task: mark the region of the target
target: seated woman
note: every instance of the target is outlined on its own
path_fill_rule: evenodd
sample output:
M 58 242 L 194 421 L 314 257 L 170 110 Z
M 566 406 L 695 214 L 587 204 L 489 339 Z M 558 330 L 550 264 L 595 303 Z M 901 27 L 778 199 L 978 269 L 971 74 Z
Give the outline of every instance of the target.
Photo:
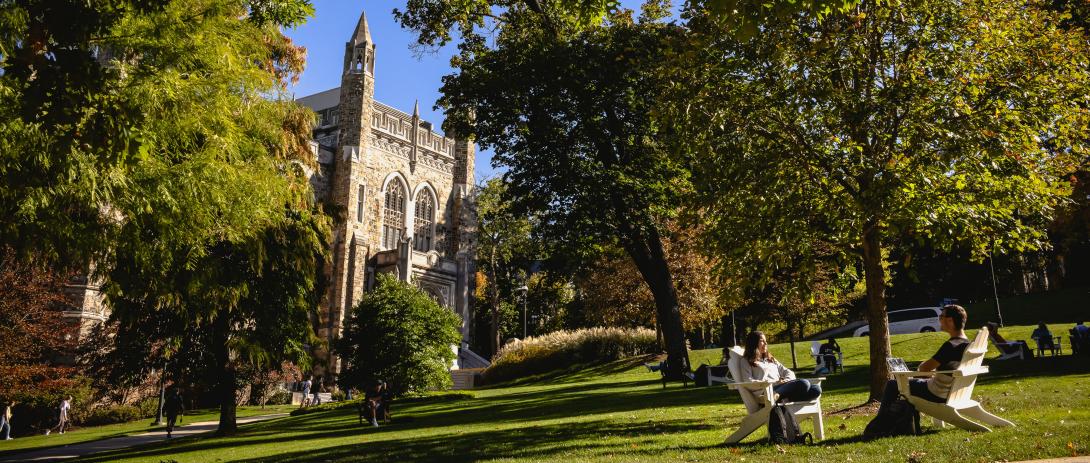
M 804 379 L 796 379 L 795 374 L 779 362 L 775 358 L 767 349 L 767 343 L 765 335 L 760 330 L 749 333 L 746 339 L 743 360 L 740 364 L 740 382 L 761 381 L 767 381 L 775 383 L 773 390 L 781 402 L 806 401 L 818 398 L 822 393 L 820 385 L 811 383 Z M 765 388 L 753 387 L 749 389 L 757 395 L 763 395 Z
M 1040 350 L 1051 350 L 1055 348 L 1055 339 L 1054 337 L 1044 322 L 1040 322 L 1037 328 L 1031 333 L 1031 338 L 1035 340 Z

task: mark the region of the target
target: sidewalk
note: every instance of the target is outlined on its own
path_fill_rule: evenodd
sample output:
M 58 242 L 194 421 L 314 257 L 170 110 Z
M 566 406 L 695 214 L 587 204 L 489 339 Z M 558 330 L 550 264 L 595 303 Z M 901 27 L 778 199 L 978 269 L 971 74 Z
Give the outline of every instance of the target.
M 0 463 L 17 462 L 52 462 L 80 457 L 100 452 L 116 450 L 153 443 L 167 441 L 165 429 L 137 435 L 113 438 L 64 446 L 29 451 L 0 458 Z M 188 437 L 204 433 L 215 431 L 218 426 L 218 421 L 207 421 L 188 424 L 174 429 L 172 438 Z M 288 416 L 287 412 L 241 418 L 236 419 L 239 425 L 268 420 Z

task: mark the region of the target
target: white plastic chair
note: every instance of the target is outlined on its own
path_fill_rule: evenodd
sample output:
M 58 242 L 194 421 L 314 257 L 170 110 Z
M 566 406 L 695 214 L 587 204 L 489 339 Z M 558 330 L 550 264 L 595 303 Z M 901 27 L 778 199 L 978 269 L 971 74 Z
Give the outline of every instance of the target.
M 773 403 L 776 398 L 773 388 L 774 382 L 761 381 L 739 382 L 744 350 L 739 346 L 729 348 L 730 354 L 728 365 L 731 377 L 736 381 L 726 385 L 731 389 L 738 390 L 748 414 L 743 420 L 738 430 L 732 434 L 726 439 L 726 443 L 731 444 L 739 442 L 743 439 L 768 423 Z M 824 439 L 823 423 L 820 397 L 811 401 L 783 403 L 799 422 L 808 419 L 812 420 L 814 428 L 814 437 L 819 440 Z M 764 388 L 764 395 L 759 395 L 754 393 L 750 388 Z M 819 384 L 824 378 L 806 378 L 813 384 Z
M 987 351 L 988 331 L 984 326 L 966 349 L 958 369 L 945 371 L 917 372 L 893 372 L 898 385 L 898 389 L 919 412 L 931 416 L 936 426 L 943 427 L 948 423 L 960 428 L 972 431 L 987 432 L 992 430 L 983 424 L 999 427 L 1016 425 L 1011 422 L 985 411 L 978 402 L 970 399 L 978 375 L 988 373 L 988 367 L 981 364 Z M 938 374 L 949 374 L 955 378 L 949 395 L 945 403 L 932 402 L 922 398 L 913 396 L 908 386 L 909 378 L 916 377 L 931 377 Z M 970 418 L 985 423 L 980 424 Z

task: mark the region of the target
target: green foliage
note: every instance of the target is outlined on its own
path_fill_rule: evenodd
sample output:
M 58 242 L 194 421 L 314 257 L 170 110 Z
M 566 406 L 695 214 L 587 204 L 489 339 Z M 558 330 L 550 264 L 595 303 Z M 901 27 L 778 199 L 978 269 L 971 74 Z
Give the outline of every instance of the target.
M 353 310 L 347 322 L 343 337 L 337 340 L 336 349 L 342 359 L 342 371 L 338 378 L 341 387 L 363 389 L 377 380 L 385 380 L 391 393 L 396 397 L 411 391 L 447 388 L 451 383 L 449 369 L 455 359 L 453 348 L 461 342 L 460 328 L 462 321 L 454 312 L 439 305 L 425 293 L 388 275 L 379 275 L 374 289 L 368 292 Z
M 665 92 L 670 83 L 657 68 L 662 57 L 684 30 L 646 18 L 636 23 L 628 13 L 616 13 L 601 27 L 554 30 L 543 26 L 526 12 L 508 11 L 507 22 L 491 47 L 467 40 L 456 63 L 458 73 L 444 78 L 442 105 L 450 109 L 446 123 L 451 131 L 472 135 L 483 147 L 495 149 L 493 164 L 505 167 L 506 197 L 515 216 L 532 215 L 542 240 L 579 252 L 606 243 L 619 245 L 633 261 L 654 295 L 657 318 L 662 329 L 672 369 L 687 370 L 683 329 L 674 281 L 664 255 L 662 235 L 665 221 L 675 214 L 690 186 L 687 166 L 670 155 L 660 141 L 671 128 L 651 117 L 655 101 L 647 97 Z M 651 9 L 652 19 L 660 10 Z
M 67 396 L 72 396 L 71 407 L 69 416 L 73 423 L 80 424 L 88 414 L 96 400 L 96 392 L 89 377 L 77 375 L 70 375 L 63 378 L 46 378 L 38 377 L 31 380 L 33 386 L 4 399 L 17 401 L 14 411 L 16 418 L 12 419 L 13 435 L 21 435 L 34 434 L 57 425 L 60 404 Z
M 237 240 L 252 234 L 255 226 L 274 220 L 294 189 L 288 176 L 276 175 L 292 161 L 310 162 L 304 151 L 284 149 L 283 121 L 299 110 L 289 100 L 272 99 L 302 67 L 301 52 L 276 29 L 281 25 L 298 23 L 310 8 L 307 0 L 175 0 L 171 1 L 115 0 L 88 2 L 45 0 L 0 3 L 0 187 L 0 241 L 25 254 L 36 252 L 47 262 L 58 261 L 82 266 L 94 258 L 97 270 L 109 271 L 114 243 L 143 243 L 151 247 L 183 246 L 199 249 L 187 257 L 197 260 L 203 246 L 220 239 Z M 136 256 L 154 261 L 163 256 L 150 252 Z M 260 22 L 248 20 L 247 11 L 263 17 Z M 122 228 L 135 224 L 139 233 L 129 234 Z
M 559 331 L 508 343 L 496 354 L 491 365 L 481 374 L 486 383 L 497 383 L 531 375 L 566 369 L 576 365 L 596 364 L 660 351 L 655 331 L 644 328 L 632 328 L 599 327 L 569 331 Z
M 123 423 L 133 421 L 151 416 L 145 413 L 138 407 L 131 405 L 111 405 L 95 408 L 82 420 L 82 424 L 89 426 L 94 426 L 118 423 Z
M 290 416 L 297 416 L 327 411 L 355 409 L 359 407 L 363 399 L 362 398 L 349 401 L 344 401 L 325 403 L 318 405 L 309 406 L 304 408 L 298 408 L 290 412 Z
M 1086 37 L 1059 27 L 1062 16 L 1017 1 L 977 0 L 969 2 L 863 2 L 849 13 L 832 15 L 821 21 L 792 15 L 767 22 L 756 40 L 731 37 L 715 19 L 695 13 L 691 48 L 675 56 L 675 85 L 660 117 L 682 127 L 676 145 L 696 165 L 694 175 L 711 230 L 709 241 L 723 257 L 722 270 L 733 278 L 761 286 L 783 269 L 799 270 L 800 295 L 812 294 L 820 264 L 854 274 L 862 263 L 872 327 L 885 320 L 884 296 L 890 248 L 910 239 L 947 251 L 956 245 L 969 249 L 976 260 L 996 251 L 1038 249 L 1048 245 L 1045 228 L 1070 189 L 1067 177 L 1086 157 L 1090 79 Z M 874 336 L 872 394 L 877 394 L 885 375 L 884 354 L 890 348 L 884 336 Z
M 528 19 L 548 29 L 591 27 L 601 24 L 607 13 L 615 11 L 621 6 L 619 0 L 408 0 L 404 9 L 394 9 L 394 16 L 404 27 L 417 33 L 417 44 L 428 46 L 441 46 L 450 43 L 454 36 L 459 36 L 468 42 L 479 42 L 491 27 L 509 22 Z M 512 19 L 519 14 L 527 14 L 522 18 Z

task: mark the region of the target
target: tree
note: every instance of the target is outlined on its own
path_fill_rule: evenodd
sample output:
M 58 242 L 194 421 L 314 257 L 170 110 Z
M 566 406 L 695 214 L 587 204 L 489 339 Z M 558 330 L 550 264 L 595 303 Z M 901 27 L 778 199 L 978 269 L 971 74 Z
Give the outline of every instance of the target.
M 447 122 L 453 131 L 473 135 L 482 146 L 495 149 L 494 164 L 508 169 L 504 176 L 515 213 L 534 215 L 546 240 L 559 240 L 574 246 L 594 246 L 598 243 L 617 243 L 634 261 L 656 300 L 656 317 L 664 332 L 670 375 L 679 376 L 689 368 L 677 293 L 662 245 L 662 228 L 688 187 L 688 172 L 655 141 L 663 128 L 650 117 L 652 103 L 646 96 L 658 94 L 668 83 L 655 68 L 671 37 L 681 30 L 658 22 L 660 10 L 650 8 L 639 24 L 631 19 L 630 12 L 614 15 L 606 26 L 557 30 L 541 27 L 535 14 L 516 7 L 505 13 L 506 25 L 491 48 L 480 38 L 465 38 L 455 75 L 445 77 L 440 104 L 450 109 Z
M 477 189 L 474 204 L 477 210 L 477 259 L 485 277 L 482 285 L 477 288 L 486 292 L 485 301 L 489 311 L 489 336 L 491 353 L 497 352 L 502 344 L 502 305 L 504 301 L 510 301 L 519 286 L 527 284 L 530 263 L 535 260 L 538 247 L 532 239 L 531 232 L 532 224 L 528 217 L 517 215 L 512 209 L 512 205 L 505 196 L 507 187 L 501 179 L 491 179 Z
M 283 135 L 291 103 L 267 101 L 300 72 L 305 52 L 281 34 L 277 27 L 301 23 L 313 10 L 308 0 L 108 0 L 89 2 L 62 0 L 16 0 L 0 4 L 0 162 L 0 242 L 27 256 L 80 268 L 95 260 L 96 268 L 107 269 L 113 243 L 133 238 L 117 236 L 123 225 L 157 215 L 169 215 L 170 229 L 157 239 L 187 240 L 189 244 L 250 234 L 254 226 L 276 217 L 290 187 L 276 172 L 275 159 L 284 161 L 295 155 Z
M 710 221 L 710 240 L 730 267 L 757 269 L 751 281 L 759 286 L 781 267 L 813 269 L 831 254 L 817 251 L 815 243 L 832 243 L 832 262 L 860 263 L 865 282 L 870 326 L 871 398 L 878 398 L 889 374 L 884 360 L 890 353 L 885 297 L 889 251 L 905 240 L 927 241 L 942 250 L 962 244 L 978 259 L 992 251 L 1032 249 L 1046 245 L 1044 225 L 1069 188 L 1065 176 L 1086 153 L 1088 79 L 1086 42 L 1075 34 L 1056 28 L 1062 17 L 1033 5 L 1003 0 L 976 0 L 968 2 L 862 2 L 848 14 L 836 14 L 821 21 L 792 15 L 768 22 L 753 39 L 733 38 L 699 10 L 692 10 L 693 41 L 673 65 L 676 92 L 665 98 L 662 118 L 682 127 L 675 145 L 696 164 L 694 176 Z
M 0 398 L 12 398 L 35 389 L 39 381 L 62 378 L 72 371 L 56 363 L 71 347 L 64 335 L 75 333 L 65 321 L 62 313 L 68 302 L 63 294 L 65 279 L 62 272 L 43 270 L 37 266 L 18 261 L 11 250 L 3 250 L 0 254 L 0 297 L 0 337 L 3 341 L 4 355 L 0 356 Z
M 363 388 L 378 380 L 385 380 L 392 395 L 399 396 L 407 392 L 447 388 L 451 383 L 449 370 L 456 358 L 453 348 L 461 341 L 460 330 L 461 320 L 454 312 L 441 306 L 424 292 L 389 275 L 379 274 L 375 289 L 366 293 L 358 305 L 352 311 L 343 336 L 337 340 L 336 348 L 343 362 L 338 380 L 342 388 Z
M 602 249 L 600 256 L 589 266 L 581 271 L 584 277 L 576 281 L 586 305 L 583 316 L 590 326 L 655 326 L 655 300 L 632 260 L 616 249 Z M 722 302 L 721 285 L 714 270 L 715 260 L 704 253 L 700 242 L 699 227 L 677 221 L 671 221 L 666 224 L 663 240 L 663 247 L 670 270 L 679 283 L 677 292 L 681 310 L 682 319 L 685 326 L 700 329 L 719 322 L 725 311 Z
M 307 347 L 317 342 L 312 323 L 324 283 L 322 279 L 328 251 L 329 221 L 323 214 L 288 209 L 280 222 L 265 226 L 256 237 L 239 242 L 224 241 L 210 245 L 194 263 L 180 257 L 196 254 L 190 249 L 176 250 L 182 255 L 162 260 L 165 265 L 153 265 L 130 254 L 147 251 L 142 246 L 120 247 L 117 252 L 119 259 L 103 288 L 112 311 L 109 324 L 115 331 L 111 337 L 113 349 L 107 350 L 96 363 L 120 382 L 137 381 L 153 369 L 163 368 L 179 377 L 186 374 L 200 378 L 215 386 L 220 405 L 219 434 L 232 434 L 236 431 L 235 415 L 237 391 L 248 377 L 239 371 L 277 369 L 285 360 L 306 369 L 312 361 Z

